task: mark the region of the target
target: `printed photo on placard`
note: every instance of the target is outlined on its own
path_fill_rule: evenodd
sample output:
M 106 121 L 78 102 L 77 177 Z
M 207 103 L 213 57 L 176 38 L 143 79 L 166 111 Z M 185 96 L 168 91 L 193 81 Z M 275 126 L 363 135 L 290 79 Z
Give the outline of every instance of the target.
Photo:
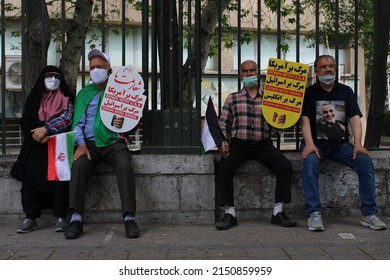
M 143 94 L 144 90 L 144 82 L 140 74 L 136 71 L 136 67 L 132 65 L 126 65 L 116 70 L 110 75 L 101 104 L 100 111 L 102 121 L 107 128 L 115 132 L 127 132 L 137 126 L 142 116 L 143 110 L 147 97 Z M 118 118 L 123 118 L 124 120 L 122 127 L 120 128 L 114 126 L 114 121 Z

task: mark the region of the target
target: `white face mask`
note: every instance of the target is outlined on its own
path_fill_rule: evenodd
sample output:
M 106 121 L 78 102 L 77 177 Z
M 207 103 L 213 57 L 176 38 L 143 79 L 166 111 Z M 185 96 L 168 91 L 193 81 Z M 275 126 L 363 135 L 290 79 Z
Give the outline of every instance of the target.
M 90 76 L 93 83 L 97 84 L 97 85 L 102 83 L 106 81 L 107 77 L 107 71 L 106 69 L 96 68 L 91 71 L 90 72 Z
M 333 75 L 325 75 L 321 76 L 318 76 L 319 81 L 325 84 L 325 85 L 329 85 L 333 83 L 335 80 L 335 76 Z
M 60 84 L 60 80 L 53 76 L 54 77 L 46 78 L 45 77 L 44 83 L 45 81 L 45 85 L 48 90 L 53 91 L 57 90 Z

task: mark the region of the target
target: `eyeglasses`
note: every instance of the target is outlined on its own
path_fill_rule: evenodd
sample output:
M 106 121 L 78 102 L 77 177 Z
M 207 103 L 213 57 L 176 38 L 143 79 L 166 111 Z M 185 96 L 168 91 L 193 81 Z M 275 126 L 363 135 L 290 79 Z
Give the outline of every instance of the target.
M 54 78 L 52 77 L 59 79 L 60 80 L 61 79 L 61 75 L 57 74 L 55 74 L 49 73 L 51 74 L 47 74 L 46 73 L 45 78 Z

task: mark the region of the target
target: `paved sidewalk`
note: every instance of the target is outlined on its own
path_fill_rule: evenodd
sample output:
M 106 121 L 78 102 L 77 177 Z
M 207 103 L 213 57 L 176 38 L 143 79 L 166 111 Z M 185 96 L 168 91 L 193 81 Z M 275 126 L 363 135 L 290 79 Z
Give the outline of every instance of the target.
M 382 231 L 374 231 L 360 225 L 360 217 L 323 217 L 325 232 L 308 232 L 305 219 L 298 219 L 298 226 L 294 228 L 284 228 L 273 225 L 268 221 L 240 221 L 238 226 L 226 231 L 217 231 L 213 225 L 152 225 L 139 223 L 141 234 L 140 239 L 126 239 L 124 233 L 124 224 L 118 223 L 96 224 L 85 224 L 83 236 L 76 240 L 65 240 L 63 233 L 54 232 L 54 221 L 45 218 L 39 222 L 40 226 L 39 230 L 24 234 L 17 234 L 16 230 L 21 221 L 9 222 L 0 222 L 0 260 L 124 260 L 128 259 L 147 260 L 159 259 L 164 260 L 192 259 L 197 260 L 247 259 L 258 260 L 334 260 L 390 260 L 390 222 L 390 217 L 380 217 L 389 227 Z

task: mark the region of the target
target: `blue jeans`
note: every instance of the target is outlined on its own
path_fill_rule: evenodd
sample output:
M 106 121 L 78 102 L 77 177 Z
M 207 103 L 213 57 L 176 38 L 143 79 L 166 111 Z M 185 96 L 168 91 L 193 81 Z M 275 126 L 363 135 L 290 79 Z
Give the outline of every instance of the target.
M 303 162 L 302 176 L 305 202 L 307 208 L 306 213 L 308 217 L 314 212 L 322 212 L 321 201 L 320 203 L 319 180 L 320 161 L 323 159 L 331 159 L 349 167 L 357 173 L 359 182 L 359 193 L 361 204 L 360 208 L 363 216 L 372 215 L 377 214 L 378 210 L 375 200 L 375 177 L 373 164 L 371 158 L 358 152 L 356 159 L 352 158 L 354 146 L 349 143 L 335 144 L 328 143 L 328 145 L 317 146 L 321 159 L 317 157 L 315 153 L 311 153 Z M 303 150 L 305 144 L 303 141 L 300 149 Z

